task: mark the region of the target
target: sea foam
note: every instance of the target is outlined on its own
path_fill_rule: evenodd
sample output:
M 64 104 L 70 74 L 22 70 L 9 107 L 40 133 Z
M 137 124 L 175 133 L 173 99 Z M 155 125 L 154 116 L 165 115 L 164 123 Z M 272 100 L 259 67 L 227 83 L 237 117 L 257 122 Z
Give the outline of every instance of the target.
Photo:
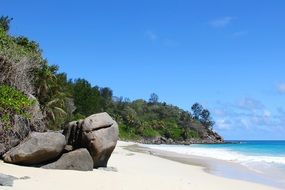
M 192 146 L 182 145 L 142 145 L 145 147 L 165 151 L 173 152 L 181 154 L 199 156 L 212 158 L 222 160 L 236 162 L 247 165 L 248 164 L 254 162 L 261 162 L 285 165 L 285 157 L 280 156 L 258 155 L 249 155 L 228 149 L 224 148 L 205 148 Z

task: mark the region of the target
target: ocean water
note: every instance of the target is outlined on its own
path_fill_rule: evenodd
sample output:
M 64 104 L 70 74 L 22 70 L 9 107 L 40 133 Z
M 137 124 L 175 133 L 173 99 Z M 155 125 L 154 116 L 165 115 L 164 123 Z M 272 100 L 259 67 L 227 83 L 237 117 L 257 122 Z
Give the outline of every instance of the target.
M 224 160 L 237 162 L 241 163 L 260 162 L 275 164 L 285 167 L 285 141 L 228 141 L 234 143 L 224 144 L 205 144 L 183 145 L 144 145 L 150 148 L 168 151 L 184 154 L 214 158 Z
M 239 164 L 245 167 L 259 175 L 260 179 L 252 180 L 255 182 L 260 182 L 279 187 L 285 187 L 285 141 L 229 141 L 234 143 L 224 144 L 205 144 L 183 145 L 143 145 L 146 147 L 153 149 L 155 149 L 182 154 L 213 158 L 216 159 Z

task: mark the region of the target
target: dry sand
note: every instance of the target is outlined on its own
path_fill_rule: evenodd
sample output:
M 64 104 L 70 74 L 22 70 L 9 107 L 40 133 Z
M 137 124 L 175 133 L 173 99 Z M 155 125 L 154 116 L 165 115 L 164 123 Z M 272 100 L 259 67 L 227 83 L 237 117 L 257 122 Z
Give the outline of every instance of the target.
M 117 172 L 111 171 L 95 170 L 91 172 L 66 171 L 56 170 L 46 170 L 38 168 L 25 167 L 7 164 L 0 162 L 0 173 L 14 176 L 20 178 L 26 176 L 30 179 L 15 180 L 13 187 L 0 187 L 0 189 L 15 190 L 79 190 L 83 189 L 106 190 L 185 190 L 270 190 L 274 190 L 275 188 L 267 186 L 244 181 L 224 178 L 207 173 L 202 167 L 184 164 L 155 156 L 154 155 L 130 151 L 123 148 L 134 143 L 119 142 L 109 161 L 109 167 L 117 168 Z

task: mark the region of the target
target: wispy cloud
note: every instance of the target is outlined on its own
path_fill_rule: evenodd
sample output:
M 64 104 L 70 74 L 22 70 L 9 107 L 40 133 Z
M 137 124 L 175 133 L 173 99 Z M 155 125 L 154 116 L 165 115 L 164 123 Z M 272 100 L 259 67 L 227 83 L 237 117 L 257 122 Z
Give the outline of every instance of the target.
M 277 90 L 278 92 L 283 94 L 284 92 L 285 94 L 285 84 L 283 81 L 281 84 L 280 82 L 277 86 Z
M 230 120 L 224 119 L 219 119 L 216 121 L 216 125 L 218 129 L 223 130 L 227 130 L 231 129 L 232 122 Z
M 215 129 L 219 131 L 219 132 L 223 132 L 227 133 L 234 130 L 238 133 L 246 135 L 250 131 L 252 135 L 264 132 L 265 134 L 268 133 L 272 134 L 273 136 L 277 136 L 285 131 L 285 112 L 283 108 L 278 108 L 275 110 L 270 110 L 260 101 L 250 97 L 247 97 L 233 103 L 218 102 L 213 111 L 213 116 L 216 121 Z
M 156 42 L 154 43 L 157 44 L 167 48 L 175 48 L 179 46 L 180 44 L 179 42 L 170 38 L 166 37 L 162 36 L 164 35 L 159 35 L 151 30 L 146 30 L 144 34 L 147 39 L 152 42 Z
M 239 32 L 234 32 L 233 35 L 233 37 L 239 37 L 244 36 L 248 34 L 248 31 L 237 31 Z
M 237 106 L 241 109 L 250 110 L 260 110 L 265 108 L 265 107 L 262 102 L 259 102 L 261 101 L 248 97 L 246 97 L 244 98 L 239 101 Z
M 235 18 L 236 17 L 232 17 L 229 16 L 225 17 L 224 17 L 213 20 L 209 22 L 210 26 L 217 28 L 221 28 L 225 27 L 231 23 Z
M 145 34 L 149 39 L 153 41 L 158 39 L 158 38 L 157 34 L 150 30 L 147 30 L 145 33 Z

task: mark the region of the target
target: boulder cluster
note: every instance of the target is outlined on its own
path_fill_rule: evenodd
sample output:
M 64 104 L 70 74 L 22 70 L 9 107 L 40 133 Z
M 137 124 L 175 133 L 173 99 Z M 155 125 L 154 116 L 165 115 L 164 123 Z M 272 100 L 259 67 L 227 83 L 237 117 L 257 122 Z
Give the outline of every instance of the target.
M 93 168 L 106 167 L 109 159 L 116 145 L 118 138 L 118 124 L 106 113 L 98 113 L 90 116 L 83 120 L 75 121 L 69 123 L 62 132 L 32 132 L 18 145 L 7 151 L 2 157 L 5 162 L 15 164 L 29 166 L 39 166 L 46 169 L 63 169 L 70 170 L 91 171 Z

